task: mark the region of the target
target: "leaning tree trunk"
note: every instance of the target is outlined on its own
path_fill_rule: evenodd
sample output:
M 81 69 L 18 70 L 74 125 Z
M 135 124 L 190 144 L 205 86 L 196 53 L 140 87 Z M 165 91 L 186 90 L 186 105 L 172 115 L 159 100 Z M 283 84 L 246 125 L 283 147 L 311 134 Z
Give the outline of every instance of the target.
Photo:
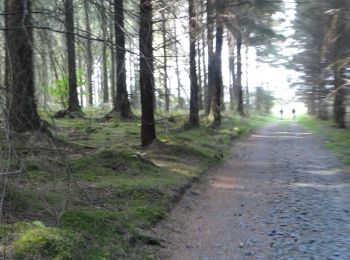
M 67 112 L 76 112 L 81 113 L 81 108 L 79 102 L 77 88 L 76 66 L 76 62 L 74 32 L 74 17 L 73 0 L 65 0 L 65 18 L 66 40 L 67 49 L 68 65 L 68 86 L 69 92 L 68 107 Z
M 36 130 L 40 130 L 42 126 L 42 122 L 38 114 L 35 97 L 33 55 L 33 36 L 31 18 L 30 1 L 18 0 L 8 0 L 6 6 L 6 11 L 9 15 L 6 16 L 6 29 L 5 37 L 8 54 L 6 68 L 9 68 L 7 77 L 9 86 L 7 86 L 9 92 L 7 101 L 8 109 L 7 113 L 8 117 L 8 121 L 10 129 L 19 132 Z
M 216 48 L 213 67 L 214 67 L 214 83 L 212 90 L 212 96 L 210 110 L 209 118 L 211 122 L 212 126 L 216 126 L 220 125 L 221 121 L 221 109 L 223 81 L 222 76 L 222 58 L 221 60 L 223 41 L 223 25 L 219 18 L 217 18 L 216 27 Z
M 196 15 L 194 3 L 195 0 L 189 0 L 189 24 L 190 32 L 189 30 L 190 42 L 190 77 L 191 87 L 190 102 L 190 106 L 189 125 L 194 126 L 199 126 L 199 90 L 197 73 L 196 66 Z
M 140 25 L 139 38 L 140 60 L 140 81 L 141 103 L 142 116 L 141 119 L 141 136 L 142 146 L 146 147 L 152 143 L 156 137 L 154 114 L 154 85 L 153 42 L 152 17 L 152 0 L 141 0 L 140 7 Z
M 129 118 L 133 118 L 133 113 L 132 113 L 127 90 L 126 78 L 125 55 L 126 55 L 125 44 L 124 16 L 123 0 L 114 0 L 115 22 L 115 32 L 116 58 L 115 56 L 116 62 L 116 81 L 117 87 L 115 104 L 116 104 L 112 112 L 117 112 L 121 117 L 125 119 Z
M 236 93 L 237 105 L 237 112 L 240 114 L 238 115 L 244 116 L 243 94 L 242 83 L 242 57 L 241 53 L 242 45 L 242 40 L 241 35 L 238 34 L 237 39 L 236 46 L 237 44 L 237 78 L 236 85 L 237 89 Z

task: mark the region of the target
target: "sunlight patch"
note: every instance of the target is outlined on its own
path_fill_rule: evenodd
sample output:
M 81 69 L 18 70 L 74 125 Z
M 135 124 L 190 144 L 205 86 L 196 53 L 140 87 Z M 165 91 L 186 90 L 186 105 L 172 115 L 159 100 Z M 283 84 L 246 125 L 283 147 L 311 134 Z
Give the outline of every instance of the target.
M 233 189 L 238 187 L 237 182 L 231 177 L 220 177 L 220 176 L 210 180 L 212 186 L 217 187 L 215 188 L 228 189 Z
M 278 139 L 288 139 L 286 138 L 295 139 L 304 139 L 307 137 L 303 136 L 287 135 L 289 136 L 285 135 L 286 136 L 275 135 L 252 135 L 253 138 L 261 138 Z
M 287 132 L 276 132 L 274 133 L 279 134 L 284 135 L 282 134 L 291 135 L 289 134 L 294 135 L 298 135 L 296 136 L 301 135 L 311 135 L 313 134 L 309 132 L 301 133 Z
M 297 183 L 293 184 L 293 186 L 301 188 L 311 188 L 327 190 L 336 189 L 340 189 L 350 187 L 350 183 L 331 184 L 325 184 L 313 183 L 309 182 L 311 183 Z
M 331 175 L 335 175 L 340 173 L 343 171 L 340 169 L 332 169 L 328 170 L 310 170 L 305 172 L 316 175 L 326 176 Z

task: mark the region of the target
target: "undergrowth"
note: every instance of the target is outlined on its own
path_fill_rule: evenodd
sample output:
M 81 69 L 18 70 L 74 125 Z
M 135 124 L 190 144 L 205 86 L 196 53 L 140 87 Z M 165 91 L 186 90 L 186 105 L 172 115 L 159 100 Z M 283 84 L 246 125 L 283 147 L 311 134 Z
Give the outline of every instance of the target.
M 66 160 L 63 164 L 59 158 L 48 158 L 43 152 L 29 153 L 27 158 L 22 158 L 26 165 L 26 174 L 7 182 L 4 209 L 5 224 L 0 227 L 0 249 L 4 256 L 23 259 L 152 259 L 152 256 L 138 250 L 147 246 L 160 246 L 161 242 L 146 235 L 147 231 L 166 215 L 175 201 L 179 199 L 188 186 L 209 168 L 225 160 L 230 154 L 233 141 L 249 133 L 271 119 L 257 116 L 249 118 L 224 117 L 222 126 L 218 128 L 211 128 L 204 126 L 197 128 L 189 128 L 185 123 L 186 117 L 176 116 L 169 120 L 165 118 L 157 118 L 157 128 L 159 141 L 146 150 L 139 146 L 139 121 L 68 119 L 55 120 L 52 131 L 57 138 L 80 149 L 67 149 Z M 51 165 L 56 171 L 48 172 L 47 164 Z M 39 159 L 50 160 L 44 163 Z

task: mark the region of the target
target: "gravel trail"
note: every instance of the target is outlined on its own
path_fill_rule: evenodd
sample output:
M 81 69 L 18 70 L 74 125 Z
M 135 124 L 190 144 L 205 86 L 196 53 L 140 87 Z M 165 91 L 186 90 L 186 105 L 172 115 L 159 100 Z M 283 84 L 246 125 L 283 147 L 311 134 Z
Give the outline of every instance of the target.
M 159 259 L 193 260 L 261 259 L 350 259 L 350 168 L 342 165 L 332 153 L 324 148 L 322 139 L 312 134 L 296 123 L 286 125 L 272 123 L 262 129 L 256 134 L 236 145 L 234 154 L 230 160 L 209 174 L 205 180 L 188 191 L 184 198 L 171 213 L 168 219 L 162 222 L 154 231 L 164 242 L 165 248 L 160 253 Z

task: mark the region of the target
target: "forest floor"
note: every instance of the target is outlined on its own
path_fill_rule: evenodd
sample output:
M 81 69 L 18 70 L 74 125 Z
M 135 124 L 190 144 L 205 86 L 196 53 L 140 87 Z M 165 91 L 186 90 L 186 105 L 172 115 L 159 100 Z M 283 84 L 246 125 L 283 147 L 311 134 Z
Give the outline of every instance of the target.
M 185 115 L 157 116 L 157 132 L 159 140 L 146 149 L 140 147 L 140 119 L 128 121 L 114 119 L 107 121 L 92 111 L 85 113 L 90 116 L 84 119 L 55 119 L 48 115 L 42 115 L 51 125 L 50 130 L 55 139 L 39 133 L 29 133 L 7 140 L 5 135 L 0 135 L 0 259 L 111 259 L 153 259 L 149 249 L 159 248 L 161 242 L 146 232 L 165 217 L 176 201 L 180 199 L 184 191 L 210 168 L 221 163 L 228 158 L 234 141 L 260 127 L 272 118 L 262 117 L 241 118 L 224 116 L 221 127 L 213 129 L 205 126 L 205 121 L 200 128 L 190 128 L 185 125 L 186 119 Z
M 349 163 L 349 131 L 332 128 L 329 124 L 305 118 L 299 121 L 308 126 L 308 128 L 295 121 L 284 121 L 271 123 L 252 136 L 236 145 L 235 151 L 229 160 L 221 166 L 207 174 L 203 180 L 188 190 L 182 201 L 173 210 L 169 217 L 154 228 L 150 234 L 154 237 L 159 237 L 164 247 L 157 255 L 159 259 L 189 260 L 194 259 L 212 260 L 253 259 L 350 259 L 350 212 L 349 208 L 350 194 L 350 167 L 342 162 Z M 337 157 L 326 146 L 332 149 L 341 156 Z

